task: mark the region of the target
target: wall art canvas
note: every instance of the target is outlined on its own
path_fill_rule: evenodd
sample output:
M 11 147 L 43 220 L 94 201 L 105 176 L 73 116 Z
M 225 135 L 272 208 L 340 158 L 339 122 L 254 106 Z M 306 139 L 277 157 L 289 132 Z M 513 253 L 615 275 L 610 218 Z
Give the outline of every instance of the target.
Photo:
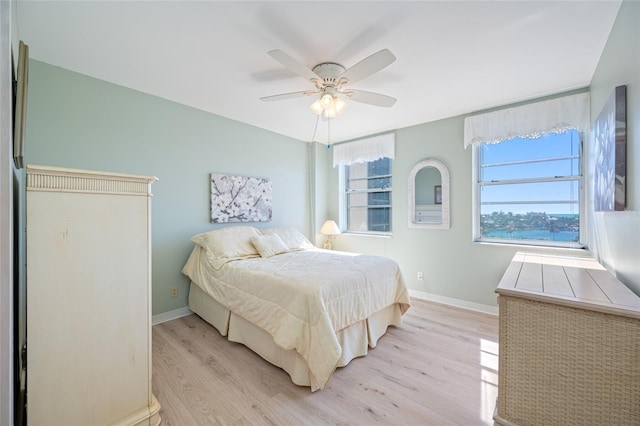
M 272 220 L 272 185 L 269 179 L 211 173 L 211 223 L 245 222 L 263 222 Z
M 627 137 L 626 122 L 626 86 L 618 86 L 608 99 L 594 124 L 595 150 L 594 193 L 594 211 L 621 211 L 625 209 L 626 177 L 626 141 Z

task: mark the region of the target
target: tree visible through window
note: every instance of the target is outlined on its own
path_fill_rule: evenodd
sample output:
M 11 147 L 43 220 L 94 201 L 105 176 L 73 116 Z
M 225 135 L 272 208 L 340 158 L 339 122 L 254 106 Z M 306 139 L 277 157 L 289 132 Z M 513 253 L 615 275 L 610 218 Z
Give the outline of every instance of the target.
M 579 131 L 573 130 L 559 134 L 551 133 L 536 139 L 516 138 L 495 144 L 481 143 L 476 146 L 477 169 L 476 210 L 480 214 L 476 217 L 475 236 L 476 241 L 492 241 L 568 247 L 581 247 L 580 236 L 582 201 L 581 144 Z
M 374 161 L 355 163 L 345 166 L 344 173 L 347 226 L 347 230 L 355 232 L 391 232 L 391 204 L 392 160 L 386 157 Z

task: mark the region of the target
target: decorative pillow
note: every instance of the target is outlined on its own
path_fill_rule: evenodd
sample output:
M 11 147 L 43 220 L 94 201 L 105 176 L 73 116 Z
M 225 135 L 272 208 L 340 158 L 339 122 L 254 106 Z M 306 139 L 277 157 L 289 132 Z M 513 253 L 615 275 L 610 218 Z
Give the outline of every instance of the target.
M 305 237 L 298 229 L 291 227 L 279 227 L 275 228 L 271 228 L 262 230 L 262 234 L 265 235 L 277 234 L 288 247 L 289 251 L 293 250 L 297 250 L 314 247 Z
M 255 236 L 251 238 L 251 242 L 257 250 L 261 257 L 266 258 L 279 254 L 287 252 L 289 250 L 288 247 L 280 237 L 278 234 L 272 234 L 268 235 L 263 235 Z
M 191 241 L 201 246 L 205 251 L 208 259 L 215 269 L 218 269 L 228 261 L 241 258 L 252 257 L 257 257 L 258 253 L 251 242 L 251 238 L 261 235 L 259 229 L 249 226 L 232 226 L 198 234 L 192 237 Z

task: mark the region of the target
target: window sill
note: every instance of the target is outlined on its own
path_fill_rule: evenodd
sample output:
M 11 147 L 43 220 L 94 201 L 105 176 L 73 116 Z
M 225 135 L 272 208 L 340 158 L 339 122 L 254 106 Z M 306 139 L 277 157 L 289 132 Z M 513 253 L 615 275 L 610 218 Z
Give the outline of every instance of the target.
M 361 237 L 366 237 L 387 238 L 392 238 L 392 233 L 378 232 L 362 232 L 350 231 L 346 231 L 341 234 L 342 235 L 354 236 Z
M 496 241 L 477 240 L 472 242 L 475 245 L 488 245 L 493 246 L 512 247 L 519 250 L 524 249 L 529 250 L 552 251 L 561 251 L 577 253 L 588 253 L 589 251 L 587 247 L 583 245 L 579 247 L 570 247 L 556 246 L 536 244 L 528 244 L 520 242 L 515 243 Z

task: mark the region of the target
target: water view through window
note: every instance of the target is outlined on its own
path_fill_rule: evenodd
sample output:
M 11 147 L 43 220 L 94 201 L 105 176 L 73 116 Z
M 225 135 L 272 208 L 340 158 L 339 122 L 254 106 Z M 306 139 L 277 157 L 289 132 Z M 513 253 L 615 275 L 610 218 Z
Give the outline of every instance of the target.
M 547 214 L 543 212 L 531 212 L 524 214 L 518 214 L 499 212 L 481 216 L 481 235 L 490 238 L 508 239 L 529 240 L 543 240 L 565 242 L 579 242 L 579 214 Z
M 549 134 L 537 139 L 516 138 L 497 144 L 481 144 L 479 150 L 480 221 L 480 238 L 494 240 L 518 240 L 562 243 L 559 245 L 571 245 L 580 241 L 580 138 L 577 131 L 569 131 L 561 134 Z

